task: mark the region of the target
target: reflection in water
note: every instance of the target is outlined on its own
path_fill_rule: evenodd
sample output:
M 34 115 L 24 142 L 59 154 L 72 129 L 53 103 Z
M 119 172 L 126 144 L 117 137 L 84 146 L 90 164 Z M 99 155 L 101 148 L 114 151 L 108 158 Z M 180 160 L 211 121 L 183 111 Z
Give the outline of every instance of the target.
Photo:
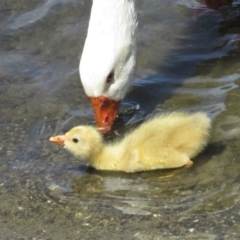
M 50 9 L 54 6 L 60 4 L 66 3 L 70 1 L 68 0 L 48 0 L 46 3 L 34 10 L 21 15 L 14 20 L 8 27 L 9 29 L 14 30 L 24 27 L 29 27 L 27 26 L 38 21 L 45 17 Z
M 224 6 L 229 5 L 231 5 L 233 1 L 234 0 L 202 0 L 199 2 L 205 3 L 208 8 L 217 9 Z
M 81 87 L 78 74 L 79 56 L 85 39 L 91 1 L 49 1 L 24 9 L 14 3 L 14 11 L 9 19 L 8 2 L 0 4 L 1 30 L 0 77 L 1 81 L 0 122 L 1 135 L 0 144 L 1 160 L 0 175 L 1 197 L 1 208 L 0 213 L 3 220 L 6 238 L 15 239 L 14 231 L 18 233 L 17 237 L 22 236 L 42 238 L 52 237 L 59 238 L 79 239 L 79 228 L 86 239 L 94 239 L 97 233 L 111 240 L 111 234 L 129 239 L 134 235 L 136 239 L 147 239 L 157 237 L 164 239 L 191 239 L 193 233 L 197 240 L 204 237 L 215 239 L 240 239 L 240 233 L 237 227 L 240 221 L 239 188 L 240 177 L 239 142 L 240 127 L 239 92 L 240 77 L 239 32 L 238 22 L 240 13 L 237 1 L 233 1 L 234 7 L 226 6 L 215 10 L 204 8 L 196 14 L 195 9 L 202 4 L 196 1 L 138 1 L 139 26 L 138 45 L 138 66 L 135 77 L 136 81 L 131 88 L 124 102 L 115 127 L 116 134 L 122 134 L 143 120 L 149 115 L 165 111 L 181 110 L 194 111 L 205 110 L 214 120 L 211 142 L 206 151 L 195 159 L 193 168 L 171 178 L 162 179 L 158 178 L 166 171 L 156 171 L 133 174 L 97 171 L 87 168 L 85 162 L 77 160 L 66 152 L 52 145 L 48 140 L 49 136 L 63 132 L 78 124 L 93 124 L 93 113 Z M 49 14 L 49 8 L 58 10 Z M 28 6 L 31 1 L 21 0 Z M 45 231 L 39 230 L 41 225 Z

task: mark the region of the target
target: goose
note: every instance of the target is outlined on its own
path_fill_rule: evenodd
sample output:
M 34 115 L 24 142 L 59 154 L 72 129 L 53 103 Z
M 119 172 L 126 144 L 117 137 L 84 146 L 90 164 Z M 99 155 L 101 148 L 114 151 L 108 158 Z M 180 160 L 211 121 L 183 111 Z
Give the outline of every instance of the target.
M 80 78 L 85 92 L 94 110 L 97 127 L 103 131 L 109 131 L 114 122 L 119 110 L 121 102 L 125 95 L 133 79 L 132 75 L 135 65 L 137 16 L 135 10 L 134 0 L 93 0 L 90 17 L 87 35 L 82 54 L 79 67 Z
M 65 134 L 51 137 L 49 140 L 62 146 L 73 154 L 78 158 L 84 159 L 93 167 L 99 170 L 106 170 L 130 172 L 135 172 L 159 169 L 167 169 L 183 167 L 190 167 L 192 163 L 191 159 L 201 152 L 207 144 L 209 137 L 209 133 L 211 126 L 211 122 L 205 113 L 200 112 L 193 114 L 189 114 L 181 112 L 174 112 L 172 113 L 159 115 L 147 121 L 131 132 L 126 135 L 123 139 L 117 140 L 111 143 L 104 143 L 101 133 L 95 127 L 89 126 L 79 126 L 75 127 Z

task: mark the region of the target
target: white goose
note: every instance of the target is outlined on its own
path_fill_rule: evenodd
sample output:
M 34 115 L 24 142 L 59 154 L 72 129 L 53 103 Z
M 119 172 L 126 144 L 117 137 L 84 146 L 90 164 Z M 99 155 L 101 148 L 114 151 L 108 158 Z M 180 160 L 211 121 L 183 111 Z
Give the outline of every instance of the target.
M 118 112 L 121 101 L 124 97 L 129 86 L 132 81 L 131 75 L 135 65 L 135 39 L 137 20 L 134 4 L 134 0 L 93 0 L 87 36 L 84 47 L 79 67 L 80 75 L 84 90 L 94 109 L 97 126 L 106 131 L 110 130 Z

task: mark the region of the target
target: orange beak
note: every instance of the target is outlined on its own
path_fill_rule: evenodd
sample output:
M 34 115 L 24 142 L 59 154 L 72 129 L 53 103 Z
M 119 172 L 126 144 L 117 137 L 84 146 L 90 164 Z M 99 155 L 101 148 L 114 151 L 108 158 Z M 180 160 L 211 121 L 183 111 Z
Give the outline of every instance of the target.
M 111 99 L 106 97 L 107 96 L 100 96 L 98 97 L 88 97 L 93 107 L 95 113 L 95 117 L 97 125 L 97 127 L 105 132 L 109 131 L 111 128 L 118 113 L 120 106 L 121 100 L 117 101 Z
M 65 142 L 66 138 L 65 135 L 57 135 L 59 136 L 54 136 L 49 139 L 50 141 L 58 144 L 62 146 L 65 146 Z

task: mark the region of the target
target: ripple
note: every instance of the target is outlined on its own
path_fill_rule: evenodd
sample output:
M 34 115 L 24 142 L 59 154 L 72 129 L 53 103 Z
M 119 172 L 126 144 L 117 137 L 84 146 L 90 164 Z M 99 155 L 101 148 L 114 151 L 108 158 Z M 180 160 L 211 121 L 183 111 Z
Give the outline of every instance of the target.
M 48 11 L 54 6 L 62 3 L 66 3 L 70 1 L 66 0 L 48 0 L 46 3 L 33 10 L 23 14 L 19 16 L 10 24 L 8 26 L 9 29 L 14 30 L 20 29 L 20 28 L 28 26 L 38 21 L 47 15 Z

